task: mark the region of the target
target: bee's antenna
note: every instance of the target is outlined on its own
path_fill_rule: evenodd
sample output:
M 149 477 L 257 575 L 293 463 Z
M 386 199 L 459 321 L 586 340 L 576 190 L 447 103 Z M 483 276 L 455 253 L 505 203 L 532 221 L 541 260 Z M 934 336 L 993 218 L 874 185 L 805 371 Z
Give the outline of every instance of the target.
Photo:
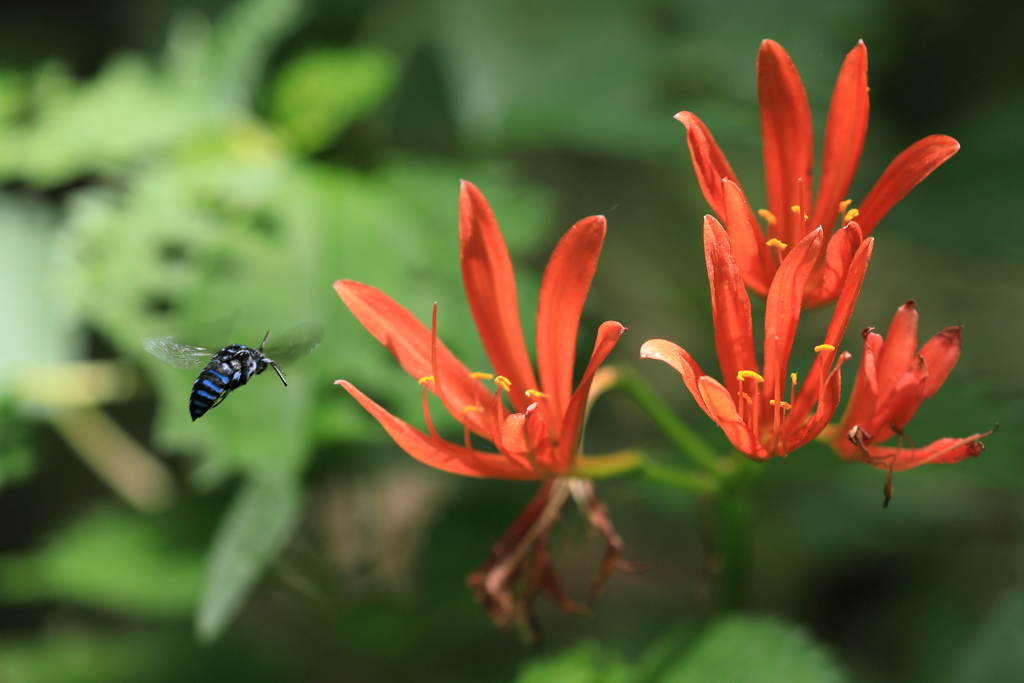
M 258 350 L 262 352 L 264 347 L 268 340 L 270 335 L 270 330 L 268 330 Z M 278 371 L 279 373 L 280 375 L 280 371 Z
M 285 379 L 284 375 L 279 367 L 276 362 L 268 358 L 266 360 L 269 365 L 273 367 L 276 372 L 285 386 L 288 386 L 287 382 Z

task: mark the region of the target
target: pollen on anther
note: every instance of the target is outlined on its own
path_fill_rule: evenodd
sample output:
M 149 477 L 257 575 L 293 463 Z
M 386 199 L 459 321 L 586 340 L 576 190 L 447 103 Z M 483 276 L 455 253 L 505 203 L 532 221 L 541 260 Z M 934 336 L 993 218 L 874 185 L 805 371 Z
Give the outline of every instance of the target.
M 842 201 L 841 201 L 839 205 L 839 209 L 838 213 L 843 214 L 845 213 L 852 202 L 852 199 L 847 199 Z
M 742 381 L 745 379 L 750 378 L 754 379 L 757 383 L 763 383 L 764 381 L 763 377 L 755 371 L 742 370 L 737 373 L 737 380 Z
M 549 395 L 541 391 L 532 389 L 529 389 L 524 392 L 527 397 L 549 398 Z
M 843 221 L 845 224 L 851 221 L 859 215 L 859 209 L 853 208 L 847 211 L 844 216 Z
M 776 225 L 777 221 L 776 217 L 773 213 L 766 209 L 759 209 L 757 212 L 758 215 L 765 220 L 771 226 Z
M 780 240 L 773 237 L 766 242 L 766 246 L 779 248 L 781 250 L 785 250 L 788 245 Z
M 466 405 L 460 410 L 464 414 L 471 412 L 482 412 L 483 410 L 482 406 L 472 405 Z
M 507 392 L 511 389 L 511 381 L 507 378 L 503 376 L 499 375 L 494 378 L 494 384 Z
M 790 403 L 785 401 L 781 401 L 780 404 L 783 409 L 788 409 L 792 408 Z M 769 400 L 770 405 L 775 406 L 776 402 L 774 398 Z
M 794 385 L 797 383 L 797 379 L 798 375 L 795 372 L 790 374 L 790 376 L 791 380 Z
M 830 344 L 821 344 L 814 347 L 814 351 L 817 353 L 824 351 L 835 351 L 836 347 Z
M 801 209 L 800 205 L 794 205 L 790 207 L 791 211 L 796 214 L 800 214 L 801 213 Z
M 435 380 L 434 376 L 430 375 L 428 376 L 424 376 L 417 380 L 417 383 L 422 386 L 428 382 L 436 381 Z
M 469 378 L 472 379 L 477 380 L 481 379 L 486 380 L 490 380 L 494 378 L 494 376 L 492 373 L 480 372 L 469 372 Z

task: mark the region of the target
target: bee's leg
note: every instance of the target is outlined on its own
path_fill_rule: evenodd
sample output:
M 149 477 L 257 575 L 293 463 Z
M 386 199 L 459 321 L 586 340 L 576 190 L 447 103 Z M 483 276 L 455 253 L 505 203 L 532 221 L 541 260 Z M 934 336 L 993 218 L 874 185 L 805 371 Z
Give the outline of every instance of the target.
M 270 330 L 268 330 L 262 342 L 259 347 L 258 351 L 262 352 L 264 347 L 268 340 L 270 335 Z
M 231 389 L 224 389 L 213 403 L 211 404 L 207 410 L 207 412 L 217 406 L 225 400 L 227 396 L 231 391 Z
M 274 368 L 276 372 L 285 386 L 288 386 L 287 382 L 285 379 L 284 375 L 279 367 L 276 362 L 268 358 L 266 360 L 269 365 Z

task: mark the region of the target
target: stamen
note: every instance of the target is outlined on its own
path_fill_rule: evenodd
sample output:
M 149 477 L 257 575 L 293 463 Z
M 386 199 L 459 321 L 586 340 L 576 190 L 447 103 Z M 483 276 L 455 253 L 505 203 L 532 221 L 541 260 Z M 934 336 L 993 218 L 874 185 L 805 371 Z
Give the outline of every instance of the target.
M 821 344 L 814 347 L 814 351 L 817 353 L 824 351 L 835 351 L 836 347 L 830 344 Z
M 527 397 L 549 398 L 549 395 L 538 390 L 529 389 L 524 392 Z
M 470 412 L 483 412 L 484 409 L 480 406 L 476 405 L 465 405 L 461 410 L 462 414 L 466 414 Z
M 740 370 L 737 374 L 737 380 L 742 381 L 745 379 L 750 378 L 755 379 L 759 383 L 763 383 L 764 379 L 761 375 L 754 371 L 744 370 Z
M 801 209 L 800 205 L 794 205 L 790 207 L 791 211 L 796 214 L 800 214 L 801 213 Z
M 785 401 L 781 401 L 780 404 L 783 410 L 787 410 L 791 408 L 791 403 Z M 769 403 L 774 406 L 776 403 L 775 399 L 770 399 Z
M 494 378 L 494 384 L 509 393 L 511 385 L 511 381 L 507 378 L 503 376 L 499 375 Z
M 844 224 L 851 221 L 859 215 L 859 209 L 853 208 L 847 211 L 844 216 L 843 221 Z
M 478 372 L 469 372 L 469 378 L 472 379 L 477 380 L 481 379 L 486 380 L 490 380 L 494 378 L 494 376 L 492 373 Z
M 776 238 L 771 238 L 766 242 L 766 246 L 778 248 L 780 251 L 786 249 L 788 245 L 782 242 Z
M 429 412 L 428 395 L 426 384 L 428 381 L 432 383 L 434 379 L 431 375 L 418 380 L 418 382 L 422 388 L 422 407 L 428 430 L 434 439 L 439 440 L 440 438 L 434 426 Z
M 419 378 L 416 382 L 421 386 L 425 385 L 428 382 L 434 382 L 435 379 L 433 375 L 430 375 Z
M 847 199 L 840 202 L 839 207 L 838 214 L 844 214 L 852 202 L 852 199 Z
M 773 213 L 766 209 L 759 209 L 756 213 L 768 223 L 769 227 L 774 227 L 777 223 L 777 219 Z

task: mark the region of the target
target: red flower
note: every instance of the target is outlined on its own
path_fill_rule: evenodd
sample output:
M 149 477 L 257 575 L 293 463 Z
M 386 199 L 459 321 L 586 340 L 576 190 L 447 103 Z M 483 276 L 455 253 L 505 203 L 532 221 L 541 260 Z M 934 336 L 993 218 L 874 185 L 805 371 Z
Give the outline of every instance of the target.
M 844 200 L 861 155 L 868 122 L 867 50 L 862 41 L 846 56 L 834 89 L 826 127 L 820 182 L 812 202 L 813 135 L 810 111 L 804 87 L 791 58 L 779 44 L 765 39 L 757 57 L 758 90 L 768 210 L 758 212 L 767 222 L 767 233 L 749 209 L 743 219 L 728 207 L 727 186 L 740 183 L 705 125 L 692 113 L 683 111 L 675 117 L 687 127 L 687 141 L 702 192 L 715 213 L 727 225 L 744 281 L 758 296 L 766 296 L 780 263 L 772 248 L 784 250 L 821 226 L 831 237 L 804 284 L 804 305 L 812 307 L 837 299 L 854 254 L 882 217 L 906 194 L 959 149 L 959 143 L 947 136 L 933 134 L 908 147 L 890 164 L 857 209 L 849 209 L 850 200 Z M 831 234 L 838 217 L 844 228 Z
M 587 217 L 576 224 L 560 239 L 544 271 L 539 296 L 536 340 L 537 374 L 530 361 L 521 327 L 512 264 L 499 227 L 483 195 L 471 183 L 462 182 L 459 211 L 460 255 L 464 285 L 471 310 L 494 373 L 471 372 L 436 337 L 436 304 L 432 326 L 429 330 L 404 308 L 372 286 L 348 280 L 338 280 L 333 287 L 366 329 L 388 348 L 405 370 L 423 386 L 423 404 L 428 434 L 395 417 L 344 379 L 338 381 L 383 427 L 404 451 L 427 465 L 461 475 L 502 479 L 549 480 L 499 544 L 483 568 L 471 577 L 471 583 L 497 623 L 505 627 L 516 621 L 532 629 L 527 602 L 539 591 L 545 590 L 564 606 L 568 604 L 554 576 L 546 550 L 547 535 L 569 491 L 576 486 L 578 501 L 589 508 L 604 510 L 592 495 L 592 490 L 570 478 L 586 460 L 578 450 L 587 400 L 595 373 L 626 328 L 613 320 L 601 324 L 590 360 L 575 391 L 572 383 L 578 323 L 607 229 L 603 216 Z M 444 441 L 435 431 L 427 407 L 427 391 L 436 395 L 464 429 L 464 443 Z M 602 580 L 617 565 L 620 541 L 603 515 L 589 515 L 605 536 L 606 558 L 598 577 Z M 470 433 L 492 442 L 498 452 L 475 449 Z M 513 595 L 514 583 L 521 577 L 526 585 L 520 598 Z M 514 411 L 506 412 L 503 390 Z M 494 394 L 484 381 L 494 379 Z
M 918 350 L 917 345 L 918 316 L 912 299 L 898 309 L 891 323 L 885 340 L 869 328 L 864 331 L 864 350 L 858 375 L 847 407 L 840 425 L 830 428 L 825 437 L 844 460 L 860 460 L 890 472 L 904 470 L 928 463 L 954 463 L 980 454 L 984 447 L 980 439 L 992 432 L 976 434 L 963 438 L 942 438 L 921 448 L 877 445 L 897 435 L 904 439 L 904 428 L 924 401 L 940 388 L 955 365 L 960 355 L 961 326 L 949 327 L 937 333 Z
M 835 412 L 840 396 L 840 366 L 850 355 L 846 353 L 835 355 L 861 287 L 873 246 L 873 239 L 867 238 L 855 252 L 823 344 L 816 347 L 818 355 L 798 393 L 796 375 L 787 375 L 787 364 L 798 324 L 804 287 L 820 253 L 824 234 L 820 228 L 809 233 L 785 255 L 768 291 L 765 319 L 764 367 L 760 371 L 754 346 L 750 303 L 728 235 L 714 216 L 705 216 L 704 229 L 705 254 L 710 284 L 716 348 L 724 384 L 705 374 L 693 358 L 682 348 L 666 340 L 648 340 L 641 349 L 641 357 L 663 360 L 678 371 L 701 408 L 722 428 L 732 445 L 753 459 L 768 459 L 772 454 L 784 456 L 806 444 L 823 430 Z

